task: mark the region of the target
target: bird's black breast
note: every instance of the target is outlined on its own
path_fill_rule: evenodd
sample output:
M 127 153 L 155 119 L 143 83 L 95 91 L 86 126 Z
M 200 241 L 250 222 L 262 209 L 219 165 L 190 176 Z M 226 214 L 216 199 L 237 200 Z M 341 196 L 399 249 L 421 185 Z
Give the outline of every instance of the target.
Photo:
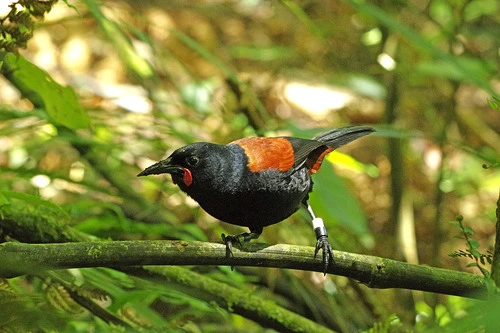
M 306 168 L 304 167 L 291 174 L 274 169 L 269 169 L 256 172 L 251 172 L 247 166 L 248 161 L 242 148 L 237 145 L 227 145 L 224 152 L 212 157 L 210 175 L 205 174 L 203 180 L 197 183 L 196 174 L 193 174 L 194 182 L 190 187 L 184 190 L 197 201 L 203 209 L 216 218 L 228 223 L 256 228 L 267 226 L 282 221 L 296 211 L 312 187 L 311 179 Z

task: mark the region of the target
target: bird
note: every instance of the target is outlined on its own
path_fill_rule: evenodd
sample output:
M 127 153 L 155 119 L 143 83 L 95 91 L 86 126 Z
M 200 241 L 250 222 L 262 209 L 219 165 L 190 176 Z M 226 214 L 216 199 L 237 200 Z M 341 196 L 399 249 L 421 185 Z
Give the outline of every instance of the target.
M 322 219 L 316 216 L 308 202 L 309 194 L 313 189 L 313 181 L 311 176 L 319 170 L 326 155 L 336 149 L 352 141 L 374 132 L 373 128 L 365 126 L 347 126 L 333 129 L 309 139 L 285 136 L 273 137 L 252 137 L 239 139 L 226 144 L 218 144 L 206 142 L 198 142 L 179 148 L 166 158 L 148 167 L 136 176 L 142 176 L 164 174 L 170 174 L 173 182 L 184 192 L 195 200 L 208 214 L 221 221 L 249 228 L 249 232 L 233 235 L 222 234 L 222 240 L 226 247 L 226 257 L 232 256 L 232 244 L 241 244 L 241 240 L 247 242 L 260 236 L 264 227 L 283 221 L 297 211 L 300 207 L 304 207 L 310 215 L 317 241 L 315 247 L 314 260 L 321 249 L 323 272 L 325 276 L 330 264 L 334 263 L 332 248 L 328 240 L 328 234 Z

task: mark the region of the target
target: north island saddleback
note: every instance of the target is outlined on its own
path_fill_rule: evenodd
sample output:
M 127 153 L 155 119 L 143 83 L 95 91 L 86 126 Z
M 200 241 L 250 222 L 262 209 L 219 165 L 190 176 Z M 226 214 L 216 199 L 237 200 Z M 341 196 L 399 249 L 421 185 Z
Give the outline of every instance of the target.
M 167 173 L 171 174 L 174 183 L 200 204 L 203 209 L 215 218 L 228 223 L 248 227 L 250 232 L 229 236 L 222 235 L 222 239 L 226 246 L 226 256 L 232 255 L 232 243 L 240 243 L 240 238 L 246 242 L 259 237 L 265 227 L 279 222 L 290 216 L 302 206 L 306 208 L 312 218 L 313 226 L 317 239 L 314 257 L 322 250 L 323 271 L 326 275 L 329 263 L 333 263 L 333 252 L 328 240 L 328 235 L 322 219 L 315 216 L 308 202 L 308 193 L 312 191 L 313 183 L 311 176 L 319 170 L 326 154 L 354 140 L 374 132 L 373 128 L 360 126 L 349 126 L 330 130 L 311 139 L 304 139 L 292 137 L 256 137 L 240 139 L 225 145 L 203 142 L 197 142 L 175 150 L 169 157 L 146 168 L 138 176 Z

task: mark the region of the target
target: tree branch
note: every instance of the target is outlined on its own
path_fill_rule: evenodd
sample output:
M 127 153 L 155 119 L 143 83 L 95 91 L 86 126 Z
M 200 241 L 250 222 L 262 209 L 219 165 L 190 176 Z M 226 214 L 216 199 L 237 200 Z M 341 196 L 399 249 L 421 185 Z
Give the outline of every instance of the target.
M 234 257 L 225 258 L 225 245 L 204 242 L 166 241 L 108 241 L 106 242 L 93 242 L 50 244 L 29 244 L 9 242 L 0 244 L 0 277 L 11 277 L 41 270 L 92 267 L 116 267 L 146 265 L 221 265 L 270 267 L 296 269 L 322 272 L 321 259 L 314 259 L 314 248 L 294 245 L 270 245 L 259 243 L 246 244 L 243 250 L 233 249 Z M 402 288 L 475 298 L 484 298 L 486 294 L 486 285 L 483 277 L 467 273 L 419 265 L 414 265 L 378 257 L 335 251 L 335 264 L 329 268 L 328 273 L 352 278 L 372 288 Z
M 499 197 L 497 201 L 496 216 L 496 232 L 494 249 L 493 260 L 491 268 L 491 279 L 495 282 L 496 286 L 500 286 L 500 192 Z
M 56 243 L 30 244 L 14 242 L 0 243 L 0 277 L 12 277 L 30 273 L 39 276 L 42 271 L 74 267 L 96 267 L 103 266 L 114 267 L 125 272 L 147 278 L 161 277 L 177 284 L 188 294 L 208 302 L 214 301 L 229 312 L 241 315 L 267 327 L 273 328 L 281 332 L 333 332 L 325 327 L 280 306 L 271 301 L 267 301 L 230 286 L 182 267 L 139 267 L 135 266 L 155 263 L 163 265 L 169 262 L 181 264 L 197 263 L 196 257 L 201 257 L 204 252 L 212 246 L 218 247 L 217 256 L 225 255 L 225 245 L 198 242 L 190 243 L 178 241 L 128 241 L 124 242 L 96 241 L 96 237 L 80 232 L 66 224 L 63 220 L 56 218 L 58 212 L 52 210 L 51 206 L 37 201 L 27 204 L 21 200 L 17 200 L 16 205 L 6 204 L 0 207 L 0 232 L 28 242 L 63 242 L 74 241 L 70 243 Z M 98 309 L 93 305 L 78 298 L 76 301 L 92 313 L 106 321 L 117 324 L 117 320 L 111 320 L 106 311 Z M 32 205 L 39 207 L 35 211 L 40 215 L 30 214 Z M 175 253 L 182 254 L 176 260 Z
M 153 274 L 160 277 L 164 280 L 171 284 L 175 283 L 183 287 L 183 291 L 207 302 L 215 302 L 224 309 L 230 309 L 229 311 L 239 314 L 258 323 L 263 326 L 271 328 L 279 332 L 304 332 L 333 333 L 335 332 L 317 323 L 312 320 L 299 315 L 283 307 L 279 306 L 274 302 L 263 298 L 258 295 L 254 295 L 246 289 L 236 288 L 228 284 L 218 282 L 213 279 L 181 267 L 169 266 L 144 266 L 143 269 L 148 275 L 146 278 Z M 134 272 L 134 275 L 141 276 L 140 272 Z
M 69 217 L 60 212 L 60 208 L 34 197 L 9 193 L 0 207 L 0 233 L 25 242 L 45 244 L 30 244 L 11 242 L 0 244 L 0 277 L 10 277 L 31 273 L 38 274 L 44 270 L 78 267 L 113 267 L 132 274 L 153 278 L 159 276 L 177 284 L 187 292 L 207 301 L 214 300 L 221 307 L 279 331 L 288 332 L 296 331 L 307 332 L 328 331 L 324 327 L 274 304 L 182 267 L 167 267 L 162 265 L 216 265 L 276 267 L 317 271 L 322 272 L 321 260 L 314 260 L 313 247 L 249 243 L 241 250 L 233 248 L 234 258 L 225 258 L 225 245 L 201 242 L 167 241 L 96 241 L 95 237 L 77 231 L 67 224 Z M 484 277 L 466 273 L 408 264 L 381 258 L 335 251 L 335 263 L 328 272 L 349 277 L 375 288 L 406 288 L 479 298 L 484 298 L 487 294 Z M 150 266 L 136 267 L 144 265 L 160 265 L 164 267 Z M 70 241 L 74 243 L 52 243 Z

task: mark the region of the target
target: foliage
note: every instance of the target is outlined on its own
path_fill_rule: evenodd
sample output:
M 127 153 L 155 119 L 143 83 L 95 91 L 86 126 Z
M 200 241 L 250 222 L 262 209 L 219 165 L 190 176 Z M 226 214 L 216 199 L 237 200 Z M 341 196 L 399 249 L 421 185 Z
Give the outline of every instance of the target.
M 23 92 L 32 92 L 33 95 L 28 98 L 38 107 L 45 110 L 55 125 L 62 125 L 71 129 L 88 128 L 90 123 L 90 119 L 79 103 L 76 95 L 74 91 L 71 87 L 63 87 L 56 82 L 45 72 L 25 59 L 20 55 L 16 56 L 10 53 L 1 56 L 2 68 L 8 79 L 19 87 Z
M 8 13 L 5 17 L 0 18 L 0 34 L 2 38 L 0 40 L 0 50 L 4 49 L 9 52 L 17 52 L 19 48 L 26 48 L 27 43 L 32 36 L 35 25 L 35 19 L 43 19 L 44 15 L 49 12 L 57 0 L 37 1 L 39 0 L 29 1 L 18 0 L 9 4 L 10 9 Z
M 374 124 L 378 134 L 349 146 L 336 155 L 331 154 L 316 177 L 312 203 L 326 223 L 334 248 L 469 272 L 477 266 L 485 276 L 492 255 L 478 250 L 492 246 L 495 216 L 493 207 L 500 183 L 500 124 L 498 120 L 498 49 L 499 3 L 493 0 L 408 2 L 326 1 L 106 1 L 84 0 L 73 2 L 22 0 L 6 5 L 0 21 L 0 241 L 59 242 L 105 239 L 118 240 L 165 239 L 220 241 L 220 233 L 237 233 L 241 229 L 216 222 L 163 177 L 136 180 L 137 172 L 181 145 L 195 141 L 227 142 L 247 135 L 293 135 L 310 138 L 325 128 L 354 123 Z M 95 268 L 53 271 L 0 280 L 0 331 L 121 331 L 258 332 L 284 328 L 276 325 L 283 309 L 338 332 L 465 331 L 498 326 L 497 301 L 485 302 L 398 290 L 372 290 L 347 279 L 308 272 L 244 267 L 175 267 L 176 276 L 154 270 Z M 315 245 L 314 233 L 300 212 L 285 222 L 266 228 L 260 242 Z M 276 307 L 271 320 L 240 307 L 241 301 L 224 302 L 205 292 L 213 282 L 222 293 L 237 289 L 239 297 Z M 27 221 L 30 228 L 6 229 L 5 219 Z M 452 224 L 443 223 L 459 213 L 464 218 Z M 458 227 L 463 237 L 454 237 Z
M 493 259 L 493 255 L 490 249 L 489 251 L 488 249 L 487 254 L 480 253 L 478 249 L 480 245 L 478 241 L 472 238 L 475 232 L 470 228 L 463 225 L 463 216 L 457 216 L 456 221 L 450 222 L 454 225 L 462 232 L 463 238 L 465 241 L 466 249 L 465 251 L 461 250 L 455 251 L 449 255 L 454 258 L 461 257 L 466 257 L 474 260 L 476 262 L 466 265 L 469 267 L 477 267 L 485 277 L 489 278 L 491 274 L 484 266 L 486 262 L 491 266 Z

